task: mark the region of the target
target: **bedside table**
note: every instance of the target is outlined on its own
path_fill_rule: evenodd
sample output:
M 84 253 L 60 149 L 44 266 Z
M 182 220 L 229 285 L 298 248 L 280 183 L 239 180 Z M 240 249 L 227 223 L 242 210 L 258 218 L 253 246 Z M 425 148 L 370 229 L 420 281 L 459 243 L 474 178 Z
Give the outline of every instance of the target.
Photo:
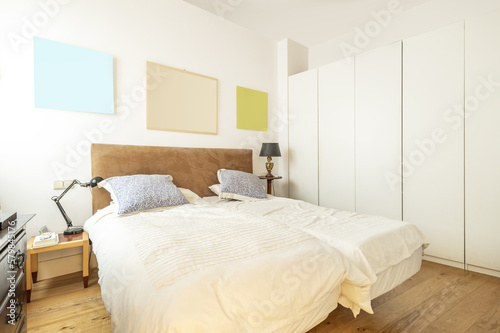
M 266 175 L 267 176 L 259 176 L 260 179 L 266 179 L 267 181 L 267 194 L 273 194 L 271 193 L 272 187 L 272 181 L 278 179 L 282 179 L 282 176 L 274 176 L 270 177 Z
M 83 233 L 74 235 L 65 235 L 62 233 L 58 233 L 59 243 L 55 245 L 37 248 L 33 248 L 33 242 L 35 237 L 32 237 L 29 241 L 27 245 L 26 272 L 26 279 L 27 301 L 29 303 L 31 297 L 32 281 L 33 279 L 33 283 L 37 282 L 38 260 L 38 253 L 42 253 L 47 252 L 69 248 L 77 247 L 81 246 L 83 251 L 83 280 L 84 288 L 88 288 L 89 268 L 89 240 L 88 233 L 84 231 Z M 32 273 L 31 261 L 33 257 L 34 268 Z

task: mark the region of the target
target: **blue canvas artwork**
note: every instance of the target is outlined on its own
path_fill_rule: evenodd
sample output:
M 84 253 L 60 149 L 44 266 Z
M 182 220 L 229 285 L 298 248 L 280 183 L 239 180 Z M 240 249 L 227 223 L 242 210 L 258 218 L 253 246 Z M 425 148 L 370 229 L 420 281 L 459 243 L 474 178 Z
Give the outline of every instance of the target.
M 38 37 L 34 37 L 34 95 L 35 107 L 40 108 L 89 112 L 109 114 L 114 114 L 113 73 L 113 59 L 112 55 Z

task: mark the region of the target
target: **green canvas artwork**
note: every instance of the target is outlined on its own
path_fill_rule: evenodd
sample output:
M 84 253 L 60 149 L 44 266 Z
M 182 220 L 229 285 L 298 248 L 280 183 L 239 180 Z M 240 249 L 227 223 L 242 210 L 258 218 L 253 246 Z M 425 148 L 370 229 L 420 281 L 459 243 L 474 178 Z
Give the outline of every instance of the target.
M 237 111 L 237 128 L 242 129 L 264 131 L 268 131 L 268 93 L 263 92 L 238 86 L 236 87 Z

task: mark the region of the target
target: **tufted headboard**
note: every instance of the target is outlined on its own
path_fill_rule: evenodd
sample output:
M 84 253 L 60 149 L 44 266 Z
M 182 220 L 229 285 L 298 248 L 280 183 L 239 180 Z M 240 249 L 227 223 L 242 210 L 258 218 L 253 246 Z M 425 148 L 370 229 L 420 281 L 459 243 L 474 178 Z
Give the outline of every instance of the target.
M 253 173 L 252 158 L 252 150 L 248 149 L 193 148 L 166 147 L 105 144 L 92 144 L 91 151 L 91 159 L 92 177 L 100 176 L 105 179 L 114 176 L 121 176 L 137 174 L 169 174 L 173 176 L 174 182 L 178 187 L 188 188 L 203 197 L 213 195 L 208 186 L 218 183 L 216 172 L 221 168 L 237 170 Z M 109 194 L 106 190 L 95 187 L 92 192 L 92 199 L 93 213 L 109 205 L 111 199 Z

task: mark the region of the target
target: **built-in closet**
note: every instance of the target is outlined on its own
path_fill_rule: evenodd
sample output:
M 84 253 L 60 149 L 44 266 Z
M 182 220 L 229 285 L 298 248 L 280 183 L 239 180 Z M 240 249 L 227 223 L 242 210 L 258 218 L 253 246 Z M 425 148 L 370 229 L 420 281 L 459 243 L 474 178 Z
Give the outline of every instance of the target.
M 290 196 L 324 206 L 399 219 L 417 224 L 431 244 L 426 251 L 426 259 L 500 276 L 500 149 L 495 148 L 500 139 L 500 12 L 495 11 L 410 38 L 289 77 L 289 176 Z

